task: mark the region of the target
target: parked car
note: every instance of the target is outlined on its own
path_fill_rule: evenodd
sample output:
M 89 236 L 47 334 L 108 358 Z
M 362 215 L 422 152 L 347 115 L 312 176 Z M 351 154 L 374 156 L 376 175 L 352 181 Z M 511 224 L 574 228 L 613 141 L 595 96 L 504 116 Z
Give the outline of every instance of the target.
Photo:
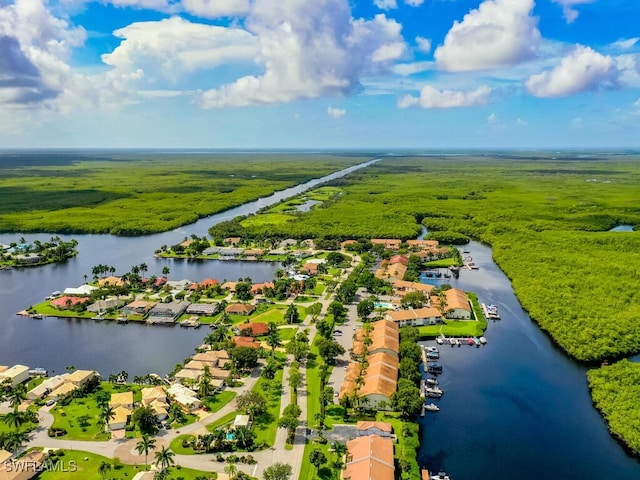
M 50 399 L 44 404 L 47 406 L 51 406 L 55 404 L 55 400 L 54 399 Z

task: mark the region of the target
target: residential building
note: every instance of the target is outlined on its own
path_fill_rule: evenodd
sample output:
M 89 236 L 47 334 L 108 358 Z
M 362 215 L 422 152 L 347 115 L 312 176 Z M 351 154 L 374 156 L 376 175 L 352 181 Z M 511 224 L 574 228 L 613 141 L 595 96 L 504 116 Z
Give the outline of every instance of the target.
M 157 304 L 149 313 L 147 319 L 147 323 L 154 324 L 169 324 L 174 323 L 177 318 L 184 313 L 190 304 L 188 301 L 178 301 L 180 302 L 161 303 Z
M 29 367 L 22 365 L 15 365 L 0 373 L 0 383 L 7 380 L 7 379 L 11 381 L 11 385 L 14 389 L 18 385 L 25 382 L 29 379 Z
M 45 453 L 41 451 L 32 451 L 16 460 L 11 460 L 0 463 L 0 480 L 29 480 L 37 476 L 41 472 L 43 463 L 45 458 Z
M 416 309 L 402 310 L 386 312 L 384 316 L 384 319 L 393 321 L 397 323 L 399 327 L 408 326 L 415 326 L 434 325 L 442 322 L 442 316 L 439 309 L 431 307 L 422 307 L 424 308 Z
M 446 305 L 447 310 L 445 315 L 447 318 L 467 320 L 471 318 L 471 306 L 466 293 L 460 289 L 452 288 L 445 291 Z
M 386 422 L 370 421 L 358 421 L 356 427 L 358 436 L 376 435 L 380 437 L 390 437 L 392 433 L 393 429 L 392 425 Z
M 255 341 L 255 339 L 251 337 L 235 336 L 232 339 L 236 347 L 241 347 L 258 348 L 262 347 L 260 343 Z
M 383 245 L 385 249 L 392 250 L 398 250 L 402 241 L 398 239 L 371 239 L 371 243 L 375 246 L 376 245 Z
M 238 328 L 242 336 L 246 336 L 257 337 L 267 335 L 269 332 L 269 328 L 266 323 L 258 322 L 248 323 L 239 326 Z
M 226 307 L 225 310 L 226 313 L 230 314 L 249 315 L 255 311 L 255 306 L 250 304 L 234 303 L 236 304 L 231 304 Z
M 352 354 L 357 357 L 361 356 L 365 350 L 365 337 L 369 337 L 371 341 L 370 345 L 366 346 L 366 350 L 369 355 L 384 352 L 397 355 L 399 347 L 399 332 L 398 324 L 390 320 L 380 320 L 370 324 L 371 328 L 368 335 L 363 327 L 356 331 L 352 350 Z
M 78 388 L 77 386 L 72 383 L 67 382 L 62 385 L 51 392 L 48 396 L 50 399 L 57 400 L 65 397 L 71 393 Z
M 134 403 L 134 396 L 132 391 L 126 391 L 128 392 L 114 393 L 111 394 L 111 398 L 109 404 L 114 409 L 120 406 L 130 409 L 133 409 Z
M 89 381 L 97 375 L 97 372 L 93 371 L 85 370 L 76 370 L 69 374 L 66 380 L 67 382 L 72 384 L 79 388 L 82 387 Z
M 35 387 L 27 393 L 27 400 L 35 400 L 43 398 L 49 393 L 52 392 L 64 384 L 66 380 L 67 374 L 62 375 L 57 375 L 53 377 L 49 378 L 45 380 L 39 385 Z
M 189 412 L 194 410 L 200 408 L 201 404 L 200 400 L 197 398 L 197 394 L 188 388 L 178 383 L 172 385 L 167 391 L 167 393 L 172 402 L 175 402 L 179 404 L 183 410 Z
M 185 313 L 192 315 L 209 316 L 213 316 L 217 313 L 218 309 L 218 303 L 196 303 L 188 306 Z
M 381 437 L 376 435 L 370 435 L 356 438 L 347 442 L 347 452 L 345 469 L 342 472 L 342 479 L 347 480 L 394 480 L 394 470 L 393 443 L 390 439 Z

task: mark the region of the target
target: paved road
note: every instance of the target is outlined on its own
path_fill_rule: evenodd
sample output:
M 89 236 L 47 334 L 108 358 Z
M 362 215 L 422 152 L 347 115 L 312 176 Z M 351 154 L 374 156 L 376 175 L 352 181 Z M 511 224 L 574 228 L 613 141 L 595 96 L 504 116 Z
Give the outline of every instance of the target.
M 94 442 L 56 439 L 48 437 L 47 430 L 53 423 L 53 416 L 49 411 L 51 407 L 42 407 L 39 411 L 41 420 L 39 426 L 32 434 L 27 447 L 59 448 L 85 451 L 111 458 L 118 457 L 123 464 L 144 464 L 144 456 L 138 454 L 134 449 L 138 439 L 113 439 L 102 442 Z M 292 450 L 286 450 L 285 446 L 287 431 L 278 428 L 273 449 L 250 453 L 258 463 L 254 465 L 237 464 L 238 469 L 261 479 L 264 468 L 277 462 L 287 463 L 292 466 L 292 479 L 298 479 L 303 461 L 307 427 L 302 425 L 297 430 Z M 218 411 L 190 425 L 173 430 L 162 430 L 156 437 L 156 450 L 169 445 L 177 436 L 197 432 L 236 409 L 236 403 L 234 399 Z M 357 318 L 356 307 L 352 304 L 348 309 L 348 321 L 340 328 L 344 335 L 334 337 L 348 351 L 338 359 L 338 367 L 333 369 L 329 384 L 338 392 L 344 378 L 344 367 L 349 361 L 348 349 L 352 346 L 353 333 Z M 178 465 L 199 470 L 213 472 L 223 472 L 226 464 L 215 461 L 215 453 L 201 455 L 176 455 L 175 460 Z M 307 408 L 306 371 L 303 367 L 303 383 L 298 390 L 298 403 L 301 409 L 301 420 L 306 426 Z M 290 388 L 288 384 L 288 367 L 293 359 L 288 355 L 284 372 L 280 414 L 290 402 Z M 242 386 L 230 389 L 239 395 L 253 388 L 259 377 L 261 369 L 255 368 Z M 306 316 L 301 328 L 309 328 L 309 338 L 313 340 L 316 333 L 315 325 L 311 324 L 311 316 Z M 327 298 L 322 297 L 320 301 L 323 306 L 321 318 L 326 314 L 327 308 L 335 298 L 335 292 Z M 349 267 L 339 279 L 338 284 L 350 274 L 353 268 Z M 153 460 L 155 452 L 149 452 L 149 461 Z M 354 265 L 361 260 L 356 257 Z

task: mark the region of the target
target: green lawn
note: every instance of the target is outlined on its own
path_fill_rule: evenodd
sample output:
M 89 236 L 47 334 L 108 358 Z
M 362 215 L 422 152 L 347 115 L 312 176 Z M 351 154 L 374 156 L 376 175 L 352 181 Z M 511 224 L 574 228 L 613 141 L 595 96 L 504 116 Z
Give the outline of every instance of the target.
M 220 427 L 224 426 L 233 422 L 236 416 L 236 415 L 240 413 L 239 411 L 234 411 L 227 414 L 214 422 L 211 423 L 206 426 L 207 430 L 211 432 Z
M 100 409 L 95 398 L 95 393 L 85 397 L 73 399 L 68 405 L 62 406 L 58 405 L 50 410 L 54 417 L 53 428 L 64 428 L 68 434 L 60 438 L 71 440 L 103 441 L 109 439 L 109 434 L 105 432 L 99 418 Z M 142 386 L 133 384 L 123 385 L 116 385 L 106 382 L 101 382 L 100 389 L 109 393 L 132 391 L 134 392 L 134 401 L 140 401 Z M 84 427 L 80 426 L 78 419 L 82 416 L 88 416 L 88 425 Z
M 476 295 L 471 292 L 467 292 L 469 298 L 473 309 L 472 316 L 472 320 L 447 320 L 444 325 L 423 326 L 417 327 L 420 334 L 421 338 L 430 337 L 435 337 L 442 335 L 449 337 L 477 337 L 482 336 L 487 327 L 487 321 L 484 317 Z
M 214 413 L 218 411 L 226 405 L 235 398 L 236 394 L 234 391 L 225 390 L 207 399 L 204 403 L 208 409 L 210 413 Z
M 271 389 L 265 394 L 263 384 L 265 383 L 265 379 L 261 377 L 256 383 L 252 390 L 266 395 L 268 406 L 267 411 L 254 419 L 252 429 L 256 434 L 256 444 L 265 444 L 270 447 L 274 444 L 279 416 L 280 411 L 281 389 Z M 283 370 L 279 368 L 273 380 L 270 381 L 272 385 L 277 384 L 282 384 L 283 374 Z
M 278 329 L 279 334 L 281 340 L 286 341 L 293 339 L 299 330 L 297 327 L 284 327 L 286 328 L 282 328 Z
M 112 465 L 112 469 L 108 471 L 107 478 L 110 480 L 129 480 L 145 468 L 143 465 L 137 466 L 125 465 L 110 459 L 92 453 L 80 451 L 62 450 L 63 455 L 58 458 L 57 471 L 49 471 L 43 472 L 38 476 L 38 480 L 65 480 L 70 478 L 81 480 L 101 480 L 102 478 L 98 471 L 100 464 L 105 461 Z M 174 479 L 179 478 L 186 480 L 194 480 L 199 476 L 209 477 L 209 472 L 198 471 L 186 468 L 175 467 L 170 469 L 170 478 Z M 151 457 L 148 461 L 152 461 Z
M 195 440 L 196 436 L 189 434 L 185 434 L 177 437 L 172 441 L 170 445 L 170 449 L 179 455 L 193 455 L 197 453 L 193 448 L 189 447 L 183 447 L 182 444 L 183 441 L 191 442 L 191 441 Z
M 334 469 L 329 465 L 335 458 L 329 451 L 330 443 L 320 444 L 309 443 L 305 445 L 302 465 L 299 480 L 315 480 L 319 478 L 323 480 L 329 480 L 335 478 L 333 475 Z M 319 450 L 324 453 L 329 463 L 322 466 L 318 470 L 311 464 L 309 460 L 312 450 Z
M 427 268 L 443 268 L 455 265 L 457 265 L 457 263 L 456 259 L 452 258 L 443 258 L 445 259 L 436 260 L 429 262 L 427 262 L 423 265 Z
M 279 304 L 268 305 L 268 310 L 257 314 L 249 319 L 250 322 L 257 322 L 268 323 L 272 322 L 278 325 L 282 325 L 286 324 L 284 317 L 284 315 L 288 307 L 287 305 Z M 304 308 L 305 307 L 297 306 L 300 318 L 303 319 L 305 315 Z

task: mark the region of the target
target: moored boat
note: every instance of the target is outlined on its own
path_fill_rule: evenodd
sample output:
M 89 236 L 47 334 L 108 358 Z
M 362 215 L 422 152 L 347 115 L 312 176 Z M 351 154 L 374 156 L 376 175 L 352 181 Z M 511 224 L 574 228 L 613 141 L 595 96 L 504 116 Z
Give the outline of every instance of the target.
M 436 405 L 434 403 L 424 404 L 424 409 L 427 411 L 436 412 L 440 410 L 440 408 Z
M 480 343 L 484 345 L 485 343 L 486 345 L 487 341 L 486 337 L 482 336 L 479 339 Z

